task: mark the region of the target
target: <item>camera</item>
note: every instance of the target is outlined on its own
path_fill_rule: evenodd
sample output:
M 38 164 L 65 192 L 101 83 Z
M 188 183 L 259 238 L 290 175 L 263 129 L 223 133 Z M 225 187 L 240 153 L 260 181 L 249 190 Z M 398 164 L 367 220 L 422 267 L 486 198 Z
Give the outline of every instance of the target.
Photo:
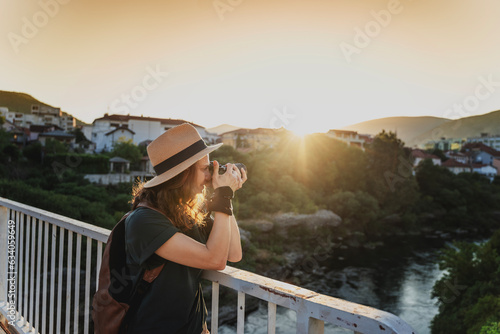
M 246 173 L 247 171 L 247 167 L 242 163 L 236 163 L 234 164 L 241 172 L 241 169 L 244 169 Z M 226 171 L 226 165 L 219 165 L 219 169 L 218 173 L 220 174 L 224 174 Z M 213 172 L 214 165 L 213 161 L 211 161 L 209 166 L 209 170 L 212 175 Z

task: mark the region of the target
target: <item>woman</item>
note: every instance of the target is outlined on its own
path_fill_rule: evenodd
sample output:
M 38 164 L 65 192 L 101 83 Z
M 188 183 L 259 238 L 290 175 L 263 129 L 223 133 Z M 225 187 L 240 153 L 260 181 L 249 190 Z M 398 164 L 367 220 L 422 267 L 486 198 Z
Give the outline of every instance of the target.
M 133 192 L 133 211 L 126 220 L 126 235 L 127 263 L 132 274 L 136 281 L 142 269 L 152 269 L 164 263 L 164 267 L 144 297 L 138 309 L 131 318 L 128 333 L 206 333 L 206 310 L 199 281 L 203 269 L 218 270 L 224 269 L 227 261 L 236 262 L 241 260 L 242 254 L 239 230 L 232 212 L 231 198 L 236 190 L 242 187 L 247 178 L 246 172 L 238 170 L 233 164 L 227 164 L 227 170 L 223 175 L 218 174 L 219 163 L 214 161 L 214 171 L 212 176 L 209 170 L 209 159 L 208 154 L 222 145 L 206 146 L 195 128 L 188 124 L 182 124 L 165 132 L 148 146 L 148 155 L 157 175 L 147 183 L 138 185 Z M 209 201 L 205 199 L 205 187 L 211 183 L 215 193 Z M 213 219 L 207 216 L 206 207 L 213 213 Z

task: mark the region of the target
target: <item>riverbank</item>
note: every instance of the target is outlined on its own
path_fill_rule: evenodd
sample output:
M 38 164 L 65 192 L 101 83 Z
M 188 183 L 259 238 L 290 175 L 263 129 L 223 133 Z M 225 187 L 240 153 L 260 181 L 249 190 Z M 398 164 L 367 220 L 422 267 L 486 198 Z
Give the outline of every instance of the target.
M 429 333 L 429 323 L 437 312 L 436 300 L 431 299 L 431 291 L 434 284 L 442 275 L 437 264 L 439 252 L 446 244 L 451 244 L 453 240 L 468 241 L 483 240 L 492 234 L 490 230 L 468 229 L 434 229 L 428 227 L 403 233 L 399 231 L 387 231 L 369 239 L 361 233 L 350 233 L 342 224 L 342 220 L 333 213 L 324 211 L 311 215 L 298 215 L 286 214 L 273 221 L 259 220 L 241 221 L 243 243 L 245 250 L 245 261 L 237 266 L 278 280 L 285 281 L 324 294 L 381 309 L 396 314 L 409 323 L 420 333 Z M 224 314 L 221 318 L 221 324 L 226 323 L 229 329 L 234 321 L 234 308 L 228 308 L 229 314 Z M 247 303 L 247 311 L 259 314 L 259 304 L 249 299 Z M 286 227 L 278 222 L 286 220 L 292 223 Z M 254 267 L 249 269 L 244 268 L 247 264 Z

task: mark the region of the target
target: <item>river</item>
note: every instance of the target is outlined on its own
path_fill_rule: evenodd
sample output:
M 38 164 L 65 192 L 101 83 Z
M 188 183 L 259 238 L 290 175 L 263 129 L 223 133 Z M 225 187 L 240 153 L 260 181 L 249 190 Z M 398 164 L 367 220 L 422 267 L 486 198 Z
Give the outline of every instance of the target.
M 312 272 L 307 275 L 307 281 L 301 284 L 302 287 L 327 295 L 370 306 L 395 314 L 407 322 L 420 334 L 430 334 L 430 325 L 432 318 L 438 313 L 437 298 L 431 298 L 431 294 L 434 283 L 445 274 L 439 268 L 437 262 L 439 251 L 444 246 L 451 243 L 452 238 L 448 235 L 431 234 L 425 237 L 420 236 L 394 237 L 384 245 L 373 250 L 361 249 L 337 249 Z M 267 334 L 267 307 L 265 303 L 261 303 L 258 310 L 247 316 L 244 333 Z M 278 307 L 276 333 L 295 333 L 295 325 L 296 317 L 295 312 Z M 327 324 L 325 328 L 325 333 L 353 333 Z M 235 334 L 235 325 L 226 325 L 220 327 L 219 333 L 224 334 Z

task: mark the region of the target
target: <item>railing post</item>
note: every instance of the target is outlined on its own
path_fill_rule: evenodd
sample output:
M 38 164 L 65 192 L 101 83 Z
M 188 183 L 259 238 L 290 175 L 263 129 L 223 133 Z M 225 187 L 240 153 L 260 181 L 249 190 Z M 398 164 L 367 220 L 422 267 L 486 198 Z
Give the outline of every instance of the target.
M 5 206 L 0 206 L 0 304 L 1 304 L 7 301 L 7 291 L 8 283 L 7 279 L 8 267 L 8 231 L 9 211 Z
M 308 331 L 309 334 L 323 334 L 324 332 L 324 322 L 320 320 L 313 318 L 309 318 L 309 322 Z
M 308 334 L 324 334 L 324 322 L 320 320 L 313 318 L 309 317 L 307 313 L 303 312 L 301 313 L 297 312 L 297 334 L 303 334 L 301 333 Z

